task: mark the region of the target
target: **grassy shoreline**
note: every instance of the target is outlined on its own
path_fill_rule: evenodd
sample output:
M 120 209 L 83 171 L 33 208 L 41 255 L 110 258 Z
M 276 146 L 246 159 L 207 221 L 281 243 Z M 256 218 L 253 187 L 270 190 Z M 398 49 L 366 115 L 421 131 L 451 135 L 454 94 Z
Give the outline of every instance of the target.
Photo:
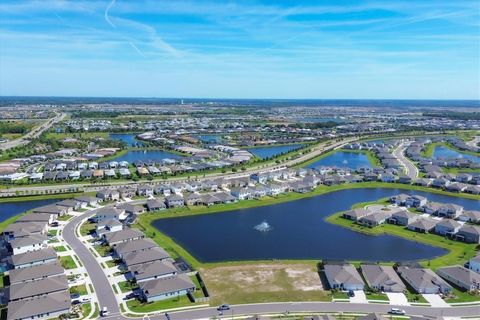
M 429 188 L 399 184 L 376 182 L 365 183 L 351 184 L 333 186 L 329 187 L 325 186 L 320 186 L 313 191 L 305 194 L 294 193 L 290 193 L 276 197 L 267 197 L 257 200 L 245 200 L 233 204 L 217 205 L 209 208 L 205 207 L 187 207 L 174 209 L 159 213 L 147 213 L 140 216 L 136 225 L 174 257 L 181 256 L 195 268 L 204 268 L 213 267 L 221 265 L 226 265 L 249 264 L 253 261 L 230 261 L 215 263 L 205 263 L 198 260 L 171 238 L 157 230 L 153 225 L 154 220 L 176 217 L 182 217 L 203 214 L 211 214 L 240 209 L 257 207 L 281 203 L 310 197 L 342 190 L 358 188 L 386 188 L 422 191 L 452 196 L 460 196 L 467 199 L 480 200 L 480 196 L 457 194 Z M 304 263 L 316 263 L 316 260 L 281 260 L 282 262 L 286 261 Z M 254 263 L 263 262 L 269 263 L 269 260 L 261 260 Z M 411 235 L 406 238 L 410 239 Z M 436 258 L 440 259 L 444 256 Z

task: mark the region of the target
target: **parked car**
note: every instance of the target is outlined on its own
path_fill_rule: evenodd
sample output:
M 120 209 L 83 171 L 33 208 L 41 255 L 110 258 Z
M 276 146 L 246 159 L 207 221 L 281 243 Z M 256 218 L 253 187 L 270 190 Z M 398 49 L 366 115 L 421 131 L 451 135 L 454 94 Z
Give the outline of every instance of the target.
M 406 312 L 404 310 L 397 308 L 390 308 L 392 309 L 388 312 L 391 314 L 400 315 L 405 315 Z
M 349 290 L 348 292 L 348 296 L 350 297 L 354 297 L 355 295 L 354 291 L 353 290 Z
M 216 309 L 219 311 L 226 311 L 230 309 L 230 306 L 227 304 L 223 304 L 221 305 Z
M 70 295 L 71 299 L 78 299 L 80 296 L 80 294 L 76 293 L 74 293 Z

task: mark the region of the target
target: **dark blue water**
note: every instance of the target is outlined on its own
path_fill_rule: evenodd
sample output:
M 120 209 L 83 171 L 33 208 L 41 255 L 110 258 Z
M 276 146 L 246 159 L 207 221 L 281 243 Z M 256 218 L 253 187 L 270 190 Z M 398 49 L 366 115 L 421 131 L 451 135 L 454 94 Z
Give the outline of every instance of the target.
M 468 159 L 474 162 L 479 163 L 480 163 L 480 156 L 476 156 L 471 154 L 464 153 L 453 150 L 447 147 L 441 145 L 437 145 L 434 149 L 432 156 L 435 159 L 446 159 L 461 158 Z
M 371 201 L 401 193 L 424 195 L 433 201 L 457 203 L 468 209 L 479 209 L 480 201 L 406 190 L 379 189 L 354 189 L 338 191 L 309 198 L 268 206 L 211 214 L 155 220 L 153 224 L 156 228 L 170 237 L 201 261 L 208 262 L 273 259 L 335 259 L 381 261 L 401 261 L 427 259 L 446 254 L 445 250 L 390 235 L 371 236 L 325 222 L 324 218 L 334 213 L 349 209 L 353 204 L 366 201 Z M 254 227 L 264 221 L 271 225 L 272 230 L 267 232 L 257 231 Z
M 372 167 L 370 162 L 366 154 L 362 153 L 341 151 L 337 151 L 332 154 L 313 163 L 306 166 L 309 168 L 317 168 L 323 166 L 334 166 L 343 168 L 347 168 L 356 169 L 360 167 Z
M 165 151 L 159 150 L 129 150 L 127 153 L 116 158 L 114 160 L 119 162 L 122 161 L 126 161 L 132 163 L 137 160 L 144 161 L 150 160 L 154 161 L 158 161 L 166 159 L 180 159 L 183 157 L 176 154 Z
M 123 141 L 130 147 L 139 147 L 143 146 L 143 143 L 135 138 L 135 134 L 124 134 L 116 133 L 112 133 L 110 134 L 109 135 L 110 139 L 118 140 Z
M 202 135 L 194 136 L 203 142 L 208 143 L 219 143 L 223 142 L 223 139 L 221 134 L 206 134 Z
M 42 200 L 36 200 L 12 202 L 0 202 L 0 222 L 4 221 L 11 217 L 32 209 L 60 201 L 60 199 L 46 199 Z
M 261 159 L 265 159 L 269 158 L 295 150 L 300 148 L 304 146 L 301 144 L 292 144 L 290 145 L 270 146 L 264 147 L 248 148 L 247 150 L 253 154 Z

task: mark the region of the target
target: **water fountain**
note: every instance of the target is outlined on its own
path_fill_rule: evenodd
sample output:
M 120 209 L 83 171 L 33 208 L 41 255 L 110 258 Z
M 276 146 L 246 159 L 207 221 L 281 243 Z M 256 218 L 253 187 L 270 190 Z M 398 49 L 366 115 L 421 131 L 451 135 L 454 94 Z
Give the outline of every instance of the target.
M 273 229 L 272 228 L 268 223 L 269 222 L 264 221 L 263 222 L 255 226 L 254 229 L 261 232 L 267 232 Z

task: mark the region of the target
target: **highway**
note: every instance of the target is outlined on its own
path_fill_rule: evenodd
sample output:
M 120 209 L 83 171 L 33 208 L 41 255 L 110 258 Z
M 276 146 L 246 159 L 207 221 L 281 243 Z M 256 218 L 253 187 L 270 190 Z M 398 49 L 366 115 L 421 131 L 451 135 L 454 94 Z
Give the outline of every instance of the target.
M 405 169 L 405 174 L 412 179 L 418 178 L 419 172 L 418 168 L 404 155 L 404 153 L 409 144 L 409 143 L 402 142 L 394 151 L 393 154 Z
M 66 113 L 57 113 L 55 117 L 50 119 L 44 123 L 40 126 L 35 128 L 31 131 L 21 137 L 17 139 L 0 144 L 0 150 L 6 150 L 20 146 L 28 144 L 30 140 L 38 137 L 44 132 L 49 129 L 55 124 L 61 121 L 66 117 Z

